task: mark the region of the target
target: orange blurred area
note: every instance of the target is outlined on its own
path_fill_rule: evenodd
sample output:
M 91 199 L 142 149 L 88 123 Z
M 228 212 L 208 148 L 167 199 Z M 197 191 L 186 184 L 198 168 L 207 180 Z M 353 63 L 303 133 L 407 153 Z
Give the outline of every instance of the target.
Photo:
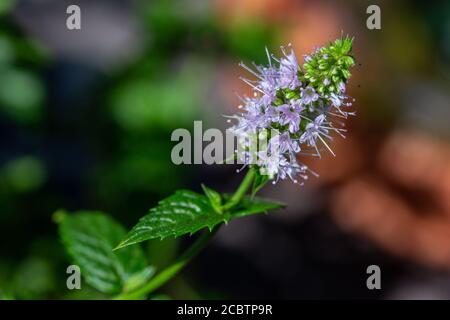
M 334 218 L 344 229 L 366 236 L 382 247 L 393 253 L 432 267 L 450 269 L 450 195 L 448 187 L 450 179 L 450 145 L 425 134 L 412 131 L 400 131 L 389 137 L 374 155 L 377 169 L 369 169 L 355 175 L 349 176 L 347 180 L 335 189 L 329 205 Z
M 277 26 L 279 45 L 292 44 L 299 57 L 343 33 L 348 33 L 356 37 L 354 52 L 357 61 L 360 65 L 355 68 L 348 87 L 351 95 L 356 97 L 355 109 L 358 115 L 347 120 L 347 139 L 336 137 L 332 144 L 336 157 L 324 150 L 321 159 L 314 157 L 305 157 L 300 159 L 321 177 L 309 179 L 306 188 L 315 192 L 329 192 L 330 196 L 327 201 L 332 216 L 341 227 L 348 232 L 363 235 L 378 246 L 397 256 L 404 257 L 428 266 L 450 269 L 450 145 L 445 139 L 418 129 L 418 123 L 407 123 L 408 130 L 397 128 L 395 123 L 409 114 L 415 108 L 422 108 L 422 112 L 426 114 L 425 108 L 433 108 L 433 100 L 420 107 L 404 101 L 410 93 L 407 88 L 414 81 L 420 84 L 422 75 L 418 73 L 417 64 L 424 66 L 424 60 L 431 66 L 429 41 L 420 49 L 402 50 L 401 44 L 415 42 L 413 33 L 407 35 L 399 22 L 405 20 L 406 25 L 412 25 L 411 12 L 407 10 L 398 13 L 398 21 L 394 23 L 391 10 L 395 10 L 396 4 L 386 4 L 383 8 L 387 25 L 393 28 L 389 35 L 387 30 L 375 31 L 364 30 L 365 16 L 356 10 L 365 10 L 364 6 L 353 3 L 344 8 L 331 1 L 300 1 L 250 0 L 238 1 L 216 0 L 215 12 L 226 25 L 249 20 L 263 20 Z M 238 74 L 247 76 L 247 72 L 227 63 L 222 69 L 219 88 L 226 105 L 236 106 L 240 104 L 235 97 L 229 97 L 228 92 L 249 93 L 251 89 L 237 79 Z M 426 37 L 422 19 L 416 21 L 422 37 Z M 400 66 L 397 61 L 401 55 L 403 61 Z M 410 80 L 412 74 L 417 80 Z
M 252 19 L 259 19 L 271 22 L 272 23 L 277 23 L 286 19 L 286 16 L 291 17 L 291 14 L 286 15 L 287 8 L 290 13 L 294 9 L 299 7 L 301 1 L 283 0 L 242 0 L 244 1 L 236 0 L 214 0 L 214 9 L 220 19 L 227 23 L 232 23 L 239 22 L 239 20 Z

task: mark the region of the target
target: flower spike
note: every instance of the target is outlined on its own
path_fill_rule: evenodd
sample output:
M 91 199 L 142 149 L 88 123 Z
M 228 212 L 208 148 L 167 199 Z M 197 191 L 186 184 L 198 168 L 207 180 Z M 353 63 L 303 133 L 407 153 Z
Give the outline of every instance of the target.
M 319 176 L 298 160 L 299 156 L 307 154 L 321 158 L 320 150 L 328 150 L 334 157 L 335 155 L 331 147 L 332 138 L 331 134 L 335 133 L 345 138 L 344 120 L 355 113 L 349 109 L 354 100 L 346 94 L 346 85 L 351 75 L 349 69 L 355 65 L 355 61 L 351 54 L 353 39 L 347 36 L 336 40 L 326 46 L 317 48 L 311 53 L 304 56 L 303 65 L 300 65 L 291 44 L 286 47 L 281 47 L 282 56 L 277 58 L 265 48 L 268 60 L 268 66 L 253 65 L 253 69 L 242 63 L 238 64 L 254 76 L 256 80 L 241 79 L 253 88 L 254 94 L 252 98 L 240 98 L 241 102 L 240 109 L 245 112 L 230 118 L 238 121 L 231 129 L 237 136 L 241 144 L 238 156 L 245 166 L 256 166 L 261 174 L 269 175 L 273 183 L 288 178 L 301 185 L 308 179 L 308 174 Z M 261 136 L 262 131 L 269 140 L 265 149 L 252 152 L 251 144 L 247 139 L 252 135 Z

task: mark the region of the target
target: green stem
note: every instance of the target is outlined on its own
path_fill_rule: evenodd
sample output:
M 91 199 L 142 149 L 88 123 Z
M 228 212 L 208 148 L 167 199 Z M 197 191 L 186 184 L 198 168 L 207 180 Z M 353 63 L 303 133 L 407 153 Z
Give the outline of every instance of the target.
M 223 207 L 225 211 L 231 209 L 238 204 L 239 204 L 242 199 L 247 191 L 251 186 L 253 182 L 256 175 L 256 169 L 253 167 L 251 167 L 244 178 L 240 185 L 236 191 L 229 200 Z
M 206 232 L 197 239 L 192 246 L 187 249 L 182 256 L 181 256 L 171 265 L 162 271 L 148 282 L 147 284 L 133 292 L 119 294 L 113 299 L 120 300 L 125 300 L 140 299 L 143 297 L 159 288 L 171 279 L 184 267 L 207 245 L 209 241 L 222 225 L 219 225 L 210 232 Z M 236 191 L 229 200 L 222 208 L 226 210 L 230 210 L 240 202 L 252 184 L 256 174 L 256 168 L 250 168 L 245 177 Z
M 167 282 L 172 278 L 193 258 L 207 245 L 209 241 L 221 226 L 219 225 L 210 232 L 208 231 L 204 233 L 185 251 L 183 255 L 178 258 L 174 263 L 162 271 L 156 276 L 149 281 L 146 285 L 140 288 L 135 291 L 128 293 L 123 293 L 119 295 L 114 298 L 116 300 L 126 300 L 139 299 L 159 288 Z

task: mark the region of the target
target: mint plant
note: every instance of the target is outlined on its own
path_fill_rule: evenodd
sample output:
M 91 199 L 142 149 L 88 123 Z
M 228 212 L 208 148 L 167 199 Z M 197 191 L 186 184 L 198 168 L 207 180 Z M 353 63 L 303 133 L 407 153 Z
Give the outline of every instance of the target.
M 172 195 L 162 200 L 127 233 L 121 225 L 106 215 L 98 212 L 79 212 L 71 215 L 59 210 L 54 216 L 59 225 L 60 236 L 67 251 L 76 264 L 80 266 L 86 283 L 114 299 L 140 299 L 148 297 L 177 274 L 184 266 L 204 248 L 220 227 L 235 218 L 268 212 L 284 207 L 284 204 L 259 198 L 255 194 L 270 181 L 274 183 L 288 178 L 295 183 L 302 184 L 311 175 L 318 175 L 301 162 L 301 155 L 321 156 L 321 150 L 327 150 L 334 155 L 330 145 L 334 133 L 344 137 L 343 121 L 355 113 L 349 110 L 353 101 L 346 93 L 346 84 L 351 75 L 350 68 L 356 64 L 351 54 L 353 38 L 342 37 L 304 57 L 304 63 L 300 65 L 291 47 L 281 48 L 283 55 L 280 59 L 268 54 L 268 66 L 255 66 L 255 70 L 240 64 L 257 78 L 253 80 L 241 79 L 253 87 L 254 97 L 242 97 L 241 113 L 230 117 L 229 122 L 236 122 L 230 129 L 237 137 L 241 148 L 232 156 L 239 160 L 248 171 L 236 191 L 231 194 L 222 194 L 202 184 L 203 194 L 188 190 L 178 190 Z M 148 265 L 140 243 L 147 240 L 192 235 L 202 229 L 206 229 L 184 253 L 166 269 L 158 270 Z M 260 139 L 262 135 L 269 141 L 265 149 L 254 151 L 247 138 L 256 134 Z

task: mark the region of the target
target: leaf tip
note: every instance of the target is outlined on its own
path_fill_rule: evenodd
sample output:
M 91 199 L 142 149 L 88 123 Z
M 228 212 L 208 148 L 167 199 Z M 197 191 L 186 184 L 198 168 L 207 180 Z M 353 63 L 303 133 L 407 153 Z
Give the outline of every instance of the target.
M 52 218 L 53 222 L 57 224 L 61 224 L 67 215 L 67 211 L 63 209 L 58 209 L 57 211 L 53 213 Z
M 116 246 L 116 247 L 112 249 L 112 251 L 116 251 L 129 245 L 131 244 L 129 242 L 128 244 L 126 240 L 121 242 Z
M 279 207 L 281 208 L 285 208 L 289 205 L 287 204 L 282 202 L 278 202 Z

